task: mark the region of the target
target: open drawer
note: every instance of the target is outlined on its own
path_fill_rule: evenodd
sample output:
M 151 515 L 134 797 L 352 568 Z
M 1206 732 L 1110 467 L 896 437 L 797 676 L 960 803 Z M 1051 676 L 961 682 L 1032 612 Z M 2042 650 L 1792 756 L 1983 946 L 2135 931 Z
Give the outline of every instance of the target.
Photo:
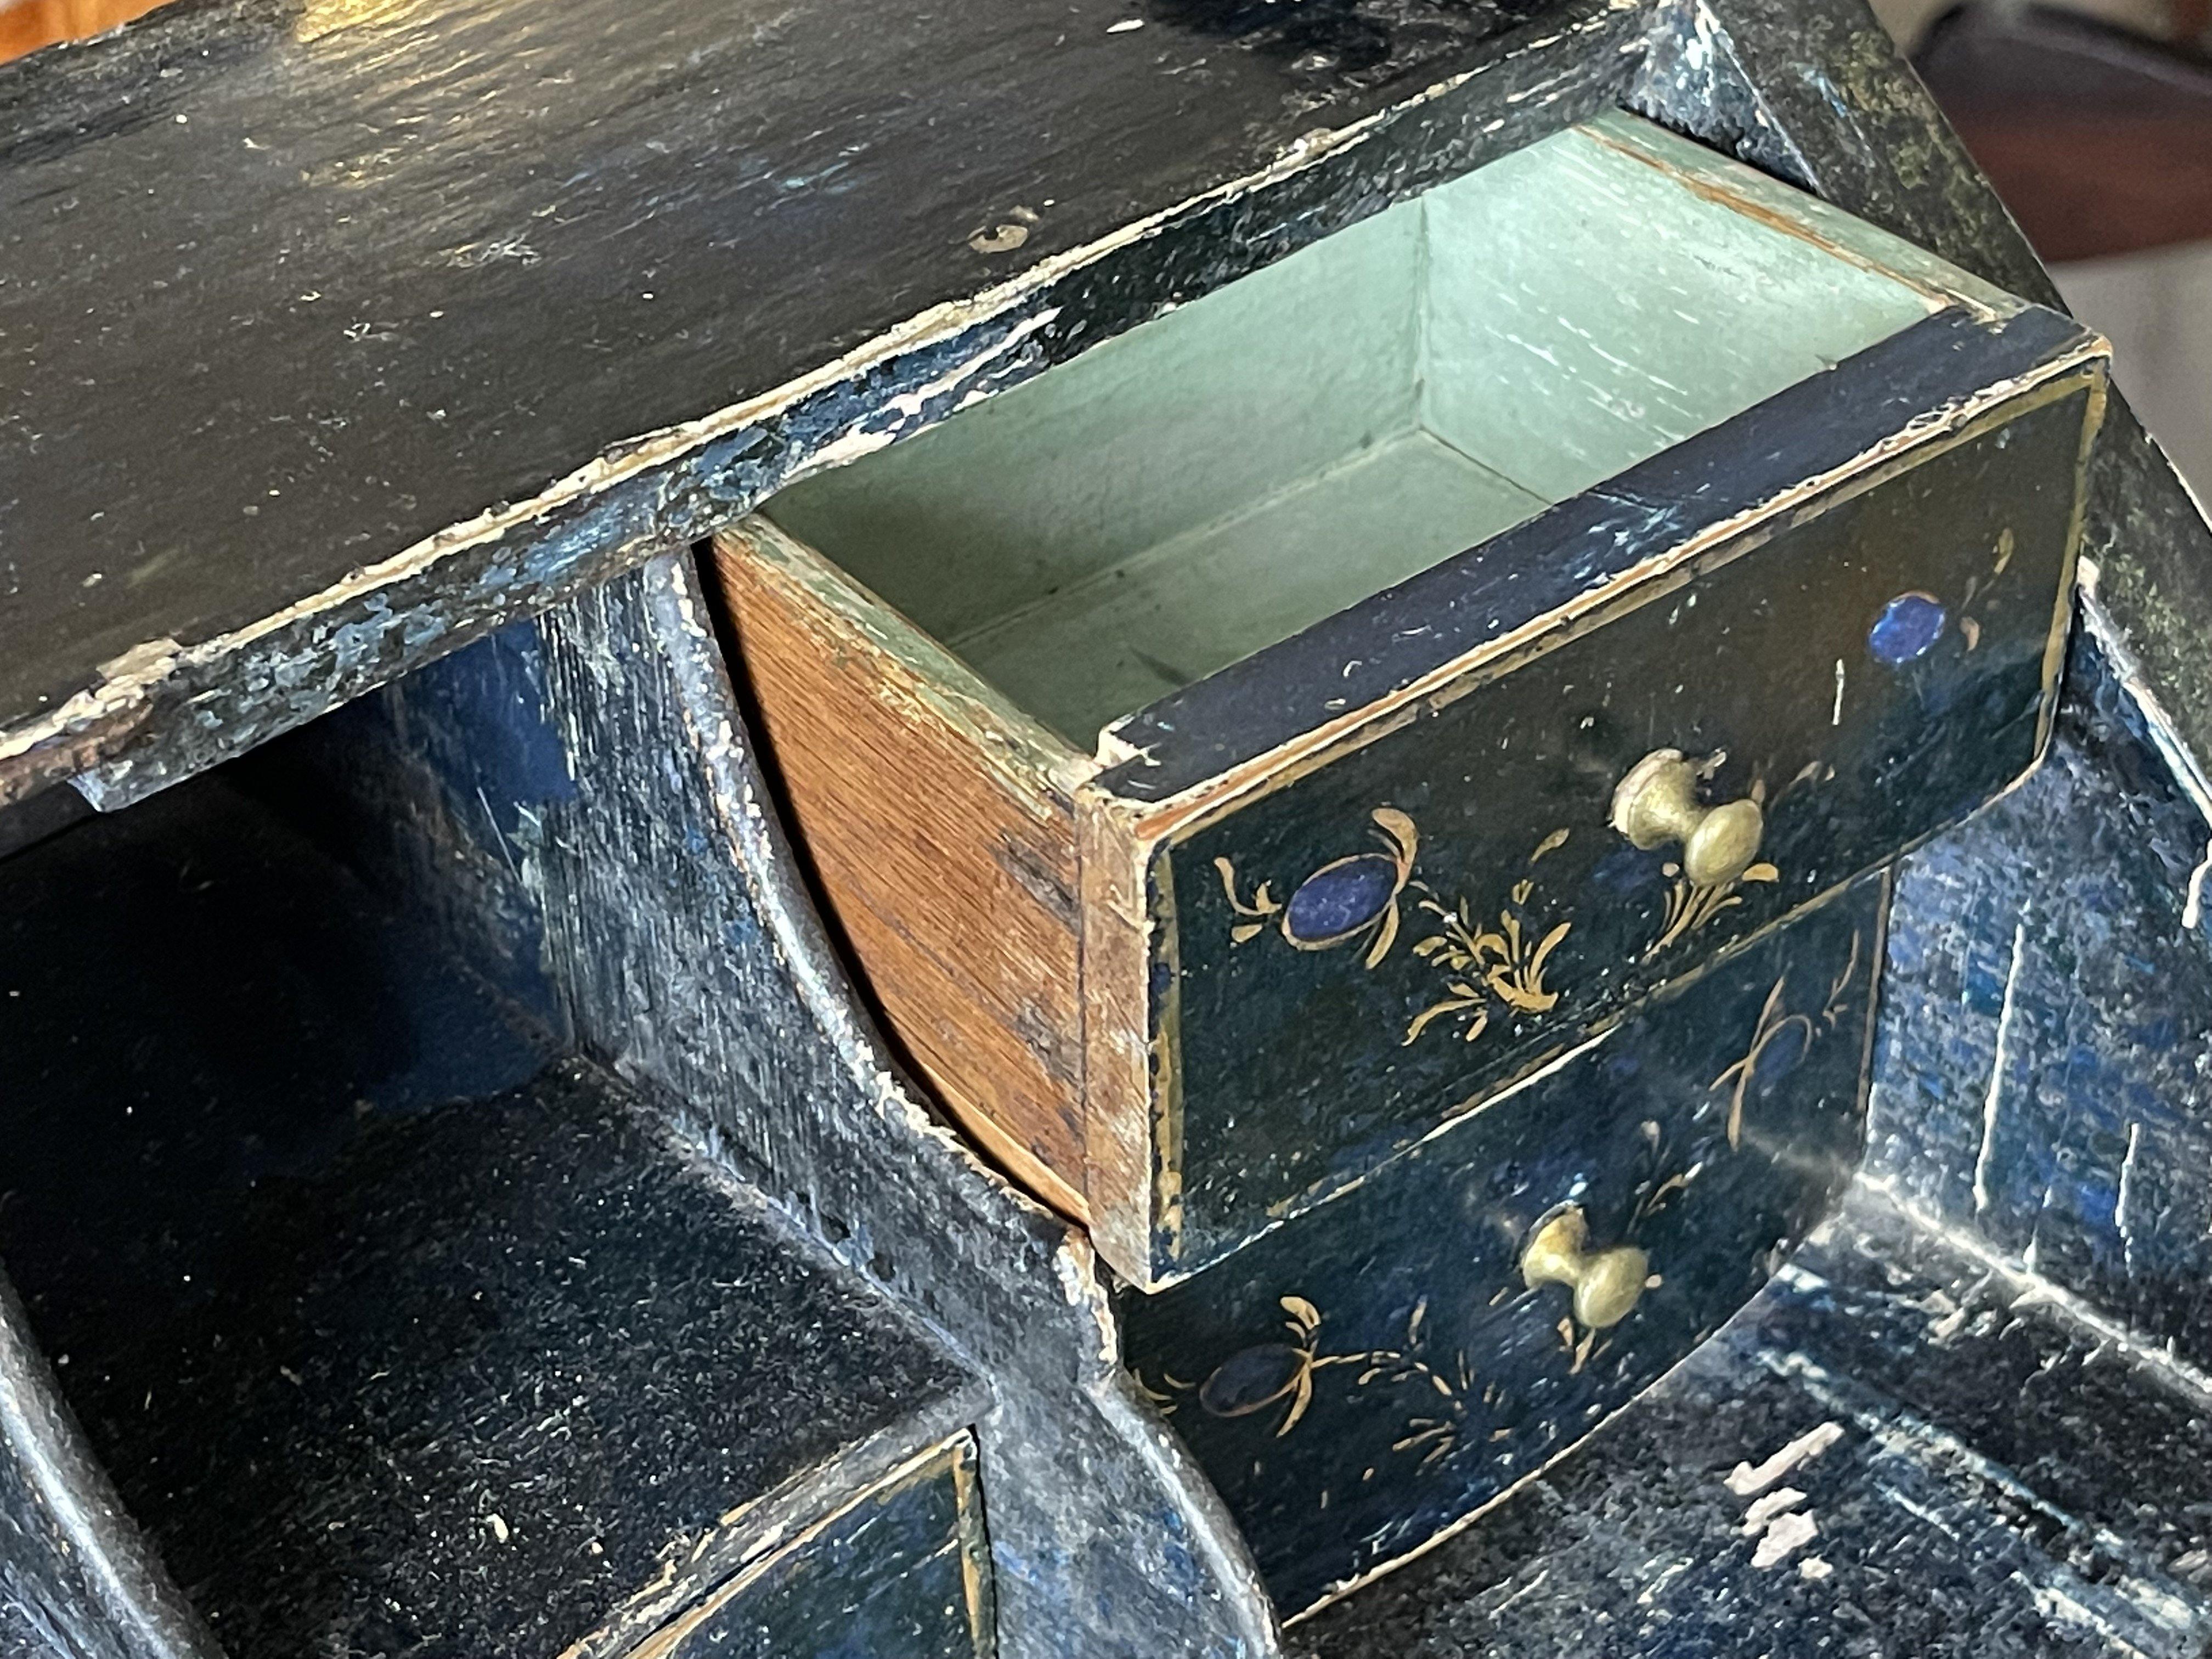
M 1971 811 L 2028 770 L 2045 741 L 2065 623 L 2086 447 L 2102 406 L 2103 346 L 2067 319 L 2008 297 L 1911 246 L 1630 117 L 1606 116 L 1397 205 L 878 453 L 799 482 L 720 539 L 715 559 L 744 675 L 818 881 L 890 1025 L 963 1125 L 1037 1191 L 1090 1224 L 1103 1252 L 1133 1283 L 1157 1287 L 1217 1259 L 1544 1065 L 1662 984 Z

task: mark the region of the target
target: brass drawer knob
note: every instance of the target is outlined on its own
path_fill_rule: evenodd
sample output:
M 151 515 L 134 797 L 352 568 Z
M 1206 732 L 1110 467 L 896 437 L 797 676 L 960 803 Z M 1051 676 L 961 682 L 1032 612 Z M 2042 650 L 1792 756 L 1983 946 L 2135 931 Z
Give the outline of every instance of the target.
M 1571 1287 L 1573 1316 L 1580 1324 L 1595 1330 L 1617 1324 L 1634 1309 L 1646 1286 L 1650 1264 L 1642 1249 L 1625 1245 L 1594 1251 L 1589 1250 L 1587 1222 L 1580 1206 L 1569 1204 L 1539 1223 L 1524 1246 L 1520 1263 L 1526 1285 L 1532 1290 L 1553 1283 Z
M 1756 802 L 1745 799 L 1709 807 L 1696 799 L 1697 769 L 1678 750 L 1665 748 L 1649 754 L 1629 771 L 1615 791 L 1612 808 L 1613 826 L 1638 848 L 1648 850 L 1677 841 L 1682 845 L 1681 869 L 1694 885 L 1714 888 L 1741 878 L 1757 857 L 1764 829 L 1763 813 Z

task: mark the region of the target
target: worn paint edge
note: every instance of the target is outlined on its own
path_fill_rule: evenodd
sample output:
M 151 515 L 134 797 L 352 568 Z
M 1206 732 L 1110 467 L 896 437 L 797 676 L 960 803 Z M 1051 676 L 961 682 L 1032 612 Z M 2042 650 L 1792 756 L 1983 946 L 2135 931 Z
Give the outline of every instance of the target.
M 2069 521 L 2059 591 L 2056 596 L 2053 625 L 2046 643 L 2043 667 L 2045 694 L 2038 722 L 2036 751 L 2039 760 L 2046 751 L 2055 724 L 2071 629 L 2074 593 L 2078 586 L 2091 489 L 2091 468 L 2096 438 L 2103 425 L 2111 395 L 2108 358 L 2106 368 L 2092 383 L 2084 415 L 2074 471 L 2075 501 Z
M 2207 824 L 2212 830 L 2212 780 L 2182 737 L 2120 624 L 2104 604 L 2100 590 L 2101 569 L 2096 562 L 2084 556 L 2077 567 L 2077 589 L 2085 629 L 2106 658 L 2125 695 L 2140 712 L 2154 749 Z
M 1185 1493 L 1192 1513 L 1205 1523 L 1193 1528 L 1185 1543 L 1206 1559 L 1217 1582 L 1238 1592 L 1237 1612 L 1249 1645 L 1246 1651 L 1224 1659 L 1273 1659 L 1281 1653 L 1279 1613 L 1237 1522 L 1184 1442 L 1143 1393 L 1133 1374 L 1121 1363 L 1121 1325 L 1097 1275 L 1096 1255 L 1085 1249 L 1064 1252 L 1054 1264 L 1070 1305 L 1091 1309 L 1096 1313 L 1099 1370 L 1084 1390 L 1102 1419 L 1166 1489 Z
M 1957 303 L 1984 322 L 1996 322 L 2023 311 L 2029 304 L 1925 249 L 1726 155 L 1680 136 L 1646 118 L 1608 112 L 1584 126 L 1590 141 L 1651 168 L 1688 192 L 1816 248 L 1842 264 L 1891 279 L 1920 295 L 1930 314 Z
M 1037 822 L 1050 822 L 1066 812 L 1072 791 L 1092 769 L 1090 762 L 973 671 L 963 659 L 815 548 L 757 513 L 713 538 L 716 556 L 743 560 L 781 591 L 802 616 L 824 620 L 867 650 L 883 672 L 878 701 L 912 700 L 933 712 L 946 728 L 972 746 L 985 773 L 1006 784 Z M 825 630 L 817 624 L 808 630 L 818 638 Z
M 1267 166 L 1183 198 L 969 296 L 931 307 L 813 370 L 705 416 L 610 445 L 592 460 L 529 497 L 450 526 L 241 628 L 187 646 L 167 635 L 141 643 L 100 665 L 101 678 L 45 714 L 0 732 L 0 765 L 78 732 L 127 718 L 185 670 L 220 660 L 276 632 L 422 574 L 445 560 L 734 434 L 908 352 L 949 342 L 988 324 L 1013 317 L 1005 334 L 920 387 L 888 398 L 880 406 L 922 420 L 931 397 L 952 389 L 994 360 L 1008 355 L 1058 317 L 1055 307 L 1014 315 L 1071 276 L 1176 222 L 1284 182 L 1370 139 L 1416 111 L 1523 57 L 1547 51 L 1575 34 L 1601 32 L 1616 15 L 1644 9 L 1649 0 L 1600 0 L 1604 9 L 1556 32 L 1530 38 L 1503 53 L 1340 128 L 1319 128 L 1294 138 Z M 814 452 L 791 476 L 850 460 L 895 441 L 892 432 L 851 432 Z
M 141 1659 L 222 1659 L 223 1650 L 195 1609 L 173 1583 L 155 1548 L 138 1528 L 82 1434 L 34 1339 L 15 1290 L 0 1268 L 0 1455 L 17 1468 L 40 1517 L 51 1524 L 55 1553 L 75 1565 L 107 1632 L 128 1641 Z
M 1182 969 L 1179 918 L 1172 862 L 1162 856 L 1143 859 L 1145 890 L 1151 925 L 1151 948 L 1147 975 L 1148 1091 L 1152 1135 L 1152 1248 L 1147 1253 L 1148 1264 L 1157 1268 L 1159 1261 L 1180 1261 L 1184 1248 L 1183 1165 L 1185 1128 L 1182 1070 Z
M 1154 1192 L 1160 1158 L 1156 1138 L 1148 977 L 1157 918 L 1146 898 L 1146 862 L 1133 853 L 1099 790 L 1087 786 L 1076 792 L 1079 922 L 1079 960 L 1086 1194 L 1091 1216 L 1091 1243 L 1125 1279 L 1146 1286 L 1156 1283 Z
M 972 1433 L 963 1436 L 956 1445 L 951 1467 L 956 1503 L 956 1535 L 968 1624 L 977 1659 L 995 1659 L 995 1586 L 976 1442 Z
M 1979 1235 L 1931 1214 L 1916 1206 L 1887 1176 L 1862 1174 L 1856 1187 L 1878 1197 L 1902 1219 L 1979 1267 L 2017 1287 L 2012 1308 L 2046 1306 L 2142 1367 L 2205 1414 L 2212 1414 L 2212 1376 L 2159 1345 L 2147 1344 L 2142 1336 L 2081 1296 L 2029 1269 L 2019 1258 L 2006 1255 Z
M 1268 1659 L 1279 1652 L 1274 1610 L 1240 1534 L 1213 1488 L 1160 1419 L 1142 1402 L 1121 1362 L 1118 1329 L 1090 1240 L 987 1166 L 957 1133 L 928 1114 L 899 1076 L 850 987 L 795 874 L 781 825 L 757 788 L 726 671 L 705 620 L 707 605 L 693 565 L 679 555 L 662 555 L 641 573 L 657 628 L 668 641 L 680 692 L 677 700 L 730 858 L 757 908 L 770 951 L 866 1100 L 922 1149 L 933 1146 L 948 1162 L 942 1189 L 984 1214 L 995 1209 L 1000 1231 L 1018 1230 L 1048 1253 L 1067 1307 L 1076 1383 L 1127 1449 L 1149 1470 L 1188 1527 L 1191 1547 L 1206 1560 L 1247 1649 L 1244 1659 Z M 957 1354 L 965 1352 L 960 1341 L 916 1311 Z
M 970 1389 L 967 1397 L 954 1396 L 920 1419 L 910 1418 L 889 1425 L 723 1516 L 693 1536 L 678 1536 L 663 1547 L 654 1580 L 626 1594 L 593 1630 L 563 1650 L 557 1659 L 640 1659 L 672 1625 L 714 1608 L 733 1574 L 757 1576 L 834 1519 L 891 1486 L 915 1467 L 968 1438 L 980 1404 Z M 927 1431 L 921 1450 L 913 1449 L 918 1425 Z
M 701 769 L 709 806 L 726 838 L 719 852 L 734 866 L 762 919 L 772 955 L 866 1099 L 881 1116 L 918 1141 L 934 1144 L 962 1174 L 957 1190 L 979 1213 L 994 1210 L 1043 1236 L 1063 1230 L 1060 1218 L 989 1168 L 960 1133 L 927 1111 L 906 1084 L 863 1011 L 796 875 L 782 829 L 755 772 L 747 740 L 742 739 L 733 689 L 706 619 L 707 602 L 688 557 L 667 553 L 647 563 L 642 574 L 658 630 L 669 642 L 678 673 L 679 715 L 693 742 L 691 758 Z
M 1133 842 L 1181 843 L 1249 803 L 1385 736 L 1421 704 L 1441 708 L 1521 665 L 1665 595 L 1690 579 L 1747 556 L 1796 524 L 1820 515 L 1979 436 L 1990 428 L 2102 380 L 2110 347 L 2099 337 L 2086 334 L 2071 346 L 2029 370 L 1976 389 L 1920 414 L 1851 458 L 1770 498 L 1733 513 L 1607 581 L 1423 673 L 1407 684 L 1156 803 L 1110 798 Z
M 677 1534 L 660 1547 L 652 1581 L 628 1589 L 598 1615 L 599 1623 L 562 1650 L 557 1659 L 620 1659 L 727 1577 L 768 1553 L 780 1553 L 794 1527 L 830 1508 L 847 1509 L 912 1462 L 957 1440 L 997 1403 L 992 1382 L 974 1367 L 965 1367 L 963 1383 L 919 1410 L 913 1410 L 716 1516 L 695 1531 Z M 828 1256 L 833 1254 L 767 1194 L 696 1146 L 672 1122 L 656 1113 L 633 1108 L 635 1127 L 734 1208 L 771 1231 L 800 1255 Z M 913 1309 L 886 1294 L 902 1318 L 913 1318 Z
M 769 1571 L 822 1536 L 830 1528 L 872 1501 L 880 1501 L 943 1473 L 950 1474 L 965 1447 L 969 1458 L 975 1456 L 972 1434 L 964 1429 L 904 1461 L 875 1482 L 787 1535 L 771 1535 L 735 1573 L 707 1593 L 705 1597 L 665 1625 L 629 1652 L 629 1659 L 666 1659 L 703 1624 L 759 1583 Z M 577 1659 L 580 1650 L 571 1649 L 560 1659 Z

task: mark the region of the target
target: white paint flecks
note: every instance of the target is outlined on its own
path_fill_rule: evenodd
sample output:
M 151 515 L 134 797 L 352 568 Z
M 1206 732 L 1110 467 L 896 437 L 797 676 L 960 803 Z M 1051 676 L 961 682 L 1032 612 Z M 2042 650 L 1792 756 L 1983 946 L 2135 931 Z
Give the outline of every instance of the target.
M 1549 1568 L 1546 1567 L 1538 1571 L 1529 1582 L 1504 1598 L 1490 1612 L 1492 1618 L 1517 1601 L 1534 1593 L 1542 1586 L 1548 1577 Z
M 2212 841 L 2208 841 L 2204 856 L 2193 868 L 2187 885 L 2182 921 L 2184 932 L 2194 932 L 2201 923 L 2203 913 L 2202 905 L 2203 890 L 2208 872 L 2212 871 Z
M 1768 1528 L 1753 1553 L 1753 1562 L 1754 1568 L 1764 1570 L 1774 1567 L 1818 1535 L 1817 1523 L 1810 1513 L 1794 1511 L 1778 1516 Z
M 1805 1500 L 1806 1493 L 1792 1486 L 1783 1486 L 1770 1491 L 1755 1499 L 1747 1510 L 1741 1529 L 1744 1536 L 1754 1535 L 1763 1529 L 1778 1516 Z
M 350 572 L 339 581 L 240 628 L 187 646 L 168 637 L 143 642 L 103 667 L 101 681 L 29 720 L 0 730 L 0 760 L 12 759 L 58 737 L 124 714 L 146 702 L 175 673 L 242 650 L 297 622 L 313 619 L 365 596 L 415 580 L 449 557 L 701 447 L 713 440 L 781 412 L 816 392 L 858 377 L 900 354 L 956 337 L 1016 309 L 1067 276 L 1121 247 L 1143 240 L 1180 217 L 1272 187 L 1333 154 L 1366 143 L 1419 108 L 1449 97 L 1466 84 L 1516 58 L 1547 49 L 1563 38 L 1611 27 L 1609 18 L 1590 17 L 1555 35 L 1526 41 L 1515 52 L 1438 81 L 1404 102 L 1335 128 L 1312 130 L 1291 141 L 1263 168 L 1184 198 L 1078 247 L 1065 250 L 980 293 L 928 307 L 836 358 L 783 384 L 694 420 L 623 441 L 529 498 L 493 507 Z M 862 434 L 858 454 L 890 441 L 888 433 Z M 1608 12 L 1633 11 L 1644 0 L 1608 0 Z M 1011 337 L 982 354 L 994 356 L 1014 343 Z M 824 453 L 810 458 L 812 468 L 826 464 Z M 1130 19 L 1119 27 L 1140 27 L 1143 19 Z M 1016 325 L 1025 334 L 1038 324 Z
M 1799 1561 L 1797 1569 L 1801 1577 L 1809 1581 L 1822 1581 L 1832 1575 L 1833 1566 L 1820 1556 L 1808 1556 Z
M 1928 1331 L 1929 1340 L 1938 1345 L 1946 1344 L 1963 1328 L 1970 1311 L 1969 1307 L 1962 1304 L 1939 1310 L 1931 1308 L 1931 1311 L 1938 1311 L 1940 1316 L 1932 1322 Z
M 1846 684 L 1846 669 L 1844 660 L 1839 658 L 1835 661 L 1834 669 L 1835 695 L 1832 716 L 1832 727 L 1840 727 Z
M 1671 1580 L 1689 1570 L 1693 1563 L 1686 1559 L 1669 1563 L 1637 1597 L 1637 1605 L 1648 1607 L 1652 1604 Z
M 1765 1492 L 1800 1464 L 1822 1454 L 1843 1437 L 1842 1425 L 1831 1419 L 1791 1441 L 1757 1467 L 1741 1462 L 1723 1480 L 1727 1489 L 1738 1497 L 1750 1498 Z
M 2015 994 L 2022 964 L 2025 922 L 2016 925 L 2010 965 L 2002 997 L 1991 1066 L 1984 1103 L 1981 1140 L 1972 1176 L 1972 1197 L 1976 1214 L 1989 1209 L 1990 1199 L 1987 1181 L 2015 1005 Z
M 2112 1225 L 2123 1242 L 2124 1267 L 2131 1274 L 2133 1246 L 2130 1223 L 2130 1206 L 2140 1141 L 2140 1121 L 2131 1121 L 2128 1123 L 2126 1149 L 2119 1175 Z

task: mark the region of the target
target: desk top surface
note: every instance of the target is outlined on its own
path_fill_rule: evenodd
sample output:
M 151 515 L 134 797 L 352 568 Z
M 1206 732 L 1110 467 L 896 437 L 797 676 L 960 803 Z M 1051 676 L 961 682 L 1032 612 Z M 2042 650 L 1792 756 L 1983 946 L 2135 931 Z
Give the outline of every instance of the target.
M 0 770 L 104 718 L 196 651 L 219 653 L 419 573 L 456 541 L 497 536 L 520 550 L 517 526 L 684 445 L 684 426 L 765 399 L 933 308 L 969 299 L 1278 161 L 1306 134 L 1344 129 L 1466 71 L 1505 36 L 1526 37 L 1579 0 L 1066 0 L 974 4 L 660 0 L 180 0 L 115 33 L 0 67 Z M 413 665 L 425 640 L 501 609 L 479 574 L 476 593 L 451 593 L 375 677 Z M 128 720 L 112 720 L 48 776 L 112 754 Z M 651 524 L 624 531 L 642 557 Z

